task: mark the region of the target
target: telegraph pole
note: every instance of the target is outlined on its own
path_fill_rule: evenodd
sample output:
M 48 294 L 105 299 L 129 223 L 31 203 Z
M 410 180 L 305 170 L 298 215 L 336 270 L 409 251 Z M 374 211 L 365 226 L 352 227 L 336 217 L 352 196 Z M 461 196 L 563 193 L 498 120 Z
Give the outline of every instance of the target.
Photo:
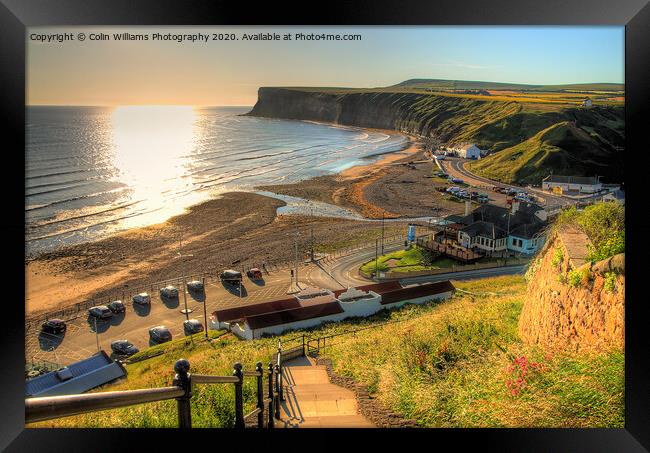
M 296 228 L 295 245 L 295 277 L 296 285 L 298 288 L 298 231 Z
M 378 279 L 378 243 L 379 239 L 376 239 L 376 245 L 375 249 L 376 253 L 375 266 L 375 279 Z
M 384 251 L 384 240 L 385 220 L 385 214 L 383 210 L 382 213 L 382 220 L 381 239 L 381 253 L 383 257 Z
M 185 263 L 183 258 L 189 257 L 193 257 L 193 254 L 189 254 L 185 255 L 182 254 L 182 232 L 181 237 L 179 241 L 179 251 L 176 256 L 181 259 L 182 277 L 183 280 L 181 285 L 183 293 L 184 305 L 184 309 L 180 311 L 185 314 L 188 321 L 189 319 L 189 311 L 187 306 L 186 287 L 186 281 L 187 277 L 185 275 Z

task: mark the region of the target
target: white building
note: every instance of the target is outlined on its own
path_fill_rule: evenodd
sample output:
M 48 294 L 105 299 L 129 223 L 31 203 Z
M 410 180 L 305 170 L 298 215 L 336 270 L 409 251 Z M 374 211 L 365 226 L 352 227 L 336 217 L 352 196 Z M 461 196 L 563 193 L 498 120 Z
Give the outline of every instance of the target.
M 330 321 L 340 321 L 347 318 L 369 316 L 385 308 L 399 307 L 407 303 L 421 304 L 427 301 L 450 298 L 455 287 L 448 281 L 406 287 L 402 287 L 397 281 L 387 282 L 334 291 L 310 288 L 291 298 L 215 311 L 210 322 L 210 329 L 227 329 L 240 338 L 247 340 L 259 338 L 265 335 L 276 335 L 289 330 L 308 328 Z
M 484 152 L 478 148 L 475 144 L 460 144 L 462 145 L 457 145 L 450 148 L 450 150 L 454 152 L 459 157 L 469 159 L 479 159 Z
M 566 176 L 554 175 L 550 175 L 543 180 L 542 185 L 543 190 L 563 193 L 568 192 L 591 193 L 599 192 L 603 188 L 602 183 L 599 182 L 598 177 Z
M 582 106 L 588 108 L 592 107 L 593 103 L 593 101 L 589 98 L 587 98 L 583 100 Z

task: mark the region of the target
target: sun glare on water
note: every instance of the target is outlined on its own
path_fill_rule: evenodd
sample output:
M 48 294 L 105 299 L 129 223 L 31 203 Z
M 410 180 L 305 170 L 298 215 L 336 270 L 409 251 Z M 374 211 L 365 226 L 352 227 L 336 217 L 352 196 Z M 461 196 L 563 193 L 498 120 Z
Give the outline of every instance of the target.
M 125 202 L 138 202 L 139 209 L 152 213 L 146 217 L 148 224 L 154 215 L 157 221 L 164 221 L 170 214 L 179 213 L 174 200 L 191 193 L 192 179 L 188 172 L 190 156 L 195 146 L 195 131 L 196 112 L 192 106 L 122 106 L 114 109 L 111 116 L 111 122 L 113 142 L 113 164 L 117 171 L 116 179 L 128 186 Z M 144 218 L 134 219 L 133 222 L 142 223 Z

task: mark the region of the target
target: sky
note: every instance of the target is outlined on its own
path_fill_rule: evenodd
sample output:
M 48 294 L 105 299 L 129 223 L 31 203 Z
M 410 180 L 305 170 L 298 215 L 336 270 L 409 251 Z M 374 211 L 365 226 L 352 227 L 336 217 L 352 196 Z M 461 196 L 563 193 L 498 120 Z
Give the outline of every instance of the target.
M 27 105 L 254 105 L 260 86 L 307 86 L 374 87 L 392 85 L 411 78 L 427 78 L 522 83 L 527 84 L 624 83 L 624 28 L 616 26 L 564 27 L 495 27 L 145 27 L 30 27 L 27 32 Z M 273 33 L 296 33 L 361 34 L 361 41 L 242 41 L 242 34 Z M 192 34 L 234 33 L 240 39 L 236 41 L 182 42 L 153 40 L 153 33 Z M 125 32 L 150 35 L 150 41 L 115 41 L 112 34 Z M 72 41 L 38 42 L 37 36 L 69 32 L 76 38 Z M 110 35 L 111 40 L 90 40 L 90 33 Z M 77 40 L 78 32 L 87 35 L 84 41 Z

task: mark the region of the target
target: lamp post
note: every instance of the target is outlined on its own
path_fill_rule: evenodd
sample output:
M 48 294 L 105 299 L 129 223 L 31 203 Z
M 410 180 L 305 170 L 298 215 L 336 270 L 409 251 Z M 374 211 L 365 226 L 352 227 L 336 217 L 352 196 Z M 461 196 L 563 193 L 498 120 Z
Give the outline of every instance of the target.
M 182 285 L 184 304 L 184 309 L 180 311 L 185 314 L 188 321 L 189 319 L 189 315 L 190 309 L 189 311 L 187 306 L 186 289 L 186 281 L 187 277 L 185 275 L 185 268 L 184 261 L 181 261 L 182 273 Z M 195 256 L 192 254 L 185 254 L 185 255 L 181 253 L 182 247 L 182 234 L 179 243 L 179 252 L 177 252 L 177 258 L 181 259 Z

